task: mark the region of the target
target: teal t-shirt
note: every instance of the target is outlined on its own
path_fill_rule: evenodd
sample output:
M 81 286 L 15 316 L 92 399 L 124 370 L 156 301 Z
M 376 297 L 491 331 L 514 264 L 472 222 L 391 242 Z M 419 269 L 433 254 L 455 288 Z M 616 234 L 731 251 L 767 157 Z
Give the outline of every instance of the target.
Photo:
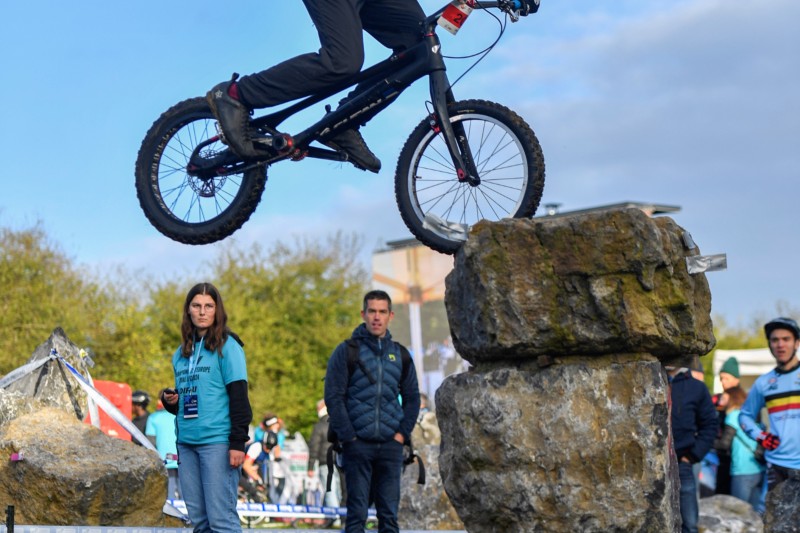
M 174 353 L 172 361 L 175 377 L 175 387 L 180 395 L 177 418 L 177 439 L 179 443 L 195 445 L 203 444 L 228 443 L 231 427 L 229 411 L 229 398 L 225 387 L 234 381 L 247 380 L 246 364 L 244 351 L 235 339 L 229 336 L 222 349 L 222 357 L 216 352 L 209 351 L 202 340 L 196 342 L 193 355 L 189 358 L 182 357 L 180 347 Z M 197 406 L 197 417 L 186 418 L 185 400 L 192 395 L 196 396 Z
M 177 468 L 178 464 L 174 459 L 166 460 L 167 454 L 177 454 L 176 443 L 175 416 L 163 409 L 159 409 L 148 416 L 145 434 L 156 438 L 156 448 L 165 464 L 166 468 Z
M 726 415 L 725 423 L 729 426 L 736 428 L 736 436 L 733 438 L 731 448 L 731 464 L 730 471 L 731 475 L 748 475 L 762 473 L 766 468 L 755 459 L 754 452 L 757 446 L 757 442 L 749 437 L 744 431 L 738 423 L 740 410 L 736 408 Z

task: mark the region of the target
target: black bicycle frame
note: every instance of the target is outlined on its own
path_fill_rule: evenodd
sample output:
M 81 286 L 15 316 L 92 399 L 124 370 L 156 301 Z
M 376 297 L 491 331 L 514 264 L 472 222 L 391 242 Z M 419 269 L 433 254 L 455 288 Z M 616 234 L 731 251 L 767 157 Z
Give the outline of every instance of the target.
M 356 87 L 337 109 L 328 111 L 324 117 L 308 128 L 291 137 L 291 146 L 299 148 L 303 156 L 328 160 L 345 161 L 348 156 L 332 150 L 309 146 L 314 140 L 324 140 L 349 127 L 354 123 L 362 124 L 389 105 L 410 85 L 424 76 L 429 76 L 431 100 L 433 107 L 432 129 L 440 129 L 448 148 L 459 180 L 476 186 L 481 182 L 461 123 L 452 126 L 447 108 L 455 99 L 447 76 L 439 38 L 435 33 L 437 22 L 447 5 L 425 19 L 424 38 L 417 44 L 407 50 L 397 53 L 365 70 L 345 82 L 303 99 L 281 110 L 251 120 L 253 127 L 271 133 L 276 133 L 278 125 L 291 116 L 349 87 Z M 479 8 L 508 8 L 509 1 L 480 2 Z

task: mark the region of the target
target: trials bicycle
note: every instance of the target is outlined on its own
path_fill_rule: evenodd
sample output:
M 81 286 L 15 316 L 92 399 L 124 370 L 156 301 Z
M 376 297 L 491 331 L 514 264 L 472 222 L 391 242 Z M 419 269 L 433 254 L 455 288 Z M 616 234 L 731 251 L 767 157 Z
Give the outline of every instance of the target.
M 418 240 L 436 251 L 453 255 L 466 239 L 469 228 L 480 220 L 532 217 L 538 207 L 544 187 L 544 162 L 541 147 L 532 129 L 517 113 L 497 103 L 484 100 L 456 100 L 449 82 L 436 28 L 442 26 L 455 34 L 472 10 L 499 9 L 515 23 L 522 14 L 538 10 L 538 0 L 454 0 L 425 19 L 423 41 L 366 69 L 346 82 L 305 98 L 276 112 L 250 119 L 255 140 L 265 147 L 265 155 L 257 159 L 243 159 L 224 144 L 209 106 L 203 96 L 186 100 L 165 111 L 151 126 L 139 151 L 135 168 L 137 196 L 147 218 L 160 233 L 185 244 L 207 244 L 223 239 L 238 230 L 252 215 L 260 201 L 265 188 L 268 167 L 283 161 L 300 161 L 305 158 L 347 162 L 347 155 L 315 144 L 384 110 L 405 88 L 426 75 L 430 83 L 430 112 L 409 135 L 400 153 L 395 172 L 395 193 L 398 209 L 407 227 Z M 347 100 L 312 125 L 293 135 L 278 130 L 279 125 L 291 116 L 347 88 L 356 86 Z

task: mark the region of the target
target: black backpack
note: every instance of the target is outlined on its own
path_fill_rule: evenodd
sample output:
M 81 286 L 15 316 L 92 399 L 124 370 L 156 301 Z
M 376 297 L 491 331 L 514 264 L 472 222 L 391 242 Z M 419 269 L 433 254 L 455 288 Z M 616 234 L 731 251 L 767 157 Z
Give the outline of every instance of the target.
M 347 348 L 347 357 L 348 379 L 352 376 L 357 365 L 373 385 L 377 382 L 359 356 L 359 342 L 351 338 L 345 341 Z M 330 492 L 334 465 L 334 453 L 342 453 L 342 445 L 331 425 L 329 423 L 327 434 L 327 440 L 331 443 L 327 451 L 326 460 L 328 471 L 326 486 L 326 491 Z M 422 459 L 414 450 L 410 437 L 404 444 L 408 451 L 403 462 L 403 469 L 416 459 L 419 466 L 418 484 L 425 484 L 425 471 Z M 403 345 L 396 343 L 394 344 L 399 347 L 402 364 L 400 383 L 405 380 L 411 367 L 411 355 Z

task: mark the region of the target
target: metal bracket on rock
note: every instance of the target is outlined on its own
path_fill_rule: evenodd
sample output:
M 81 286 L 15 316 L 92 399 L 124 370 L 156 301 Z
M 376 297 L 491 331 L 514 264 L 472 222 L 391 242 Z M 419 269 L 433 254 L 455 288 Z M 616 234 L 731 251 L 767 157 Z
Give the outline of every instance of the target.
M 705 272 L 727 270 L 727 255 L 723 253 L 723 254 L 689 256 L 685 258 L 688 272 L 692 275 Z
M 693 250 L 697 248 L 697 246 L 693 240 L 692 235 L 687 231 L 683 231 L 682 238 L 685 248 L 689 250 Z
M 432 230 L 445 235 L 449 239 L 457 241 L 466 241 L 469 229 L 469 225 L 447 221 L 435 215 L 429 213 L 425 215 L 423 222 L 423 226 L 425 229 Z

